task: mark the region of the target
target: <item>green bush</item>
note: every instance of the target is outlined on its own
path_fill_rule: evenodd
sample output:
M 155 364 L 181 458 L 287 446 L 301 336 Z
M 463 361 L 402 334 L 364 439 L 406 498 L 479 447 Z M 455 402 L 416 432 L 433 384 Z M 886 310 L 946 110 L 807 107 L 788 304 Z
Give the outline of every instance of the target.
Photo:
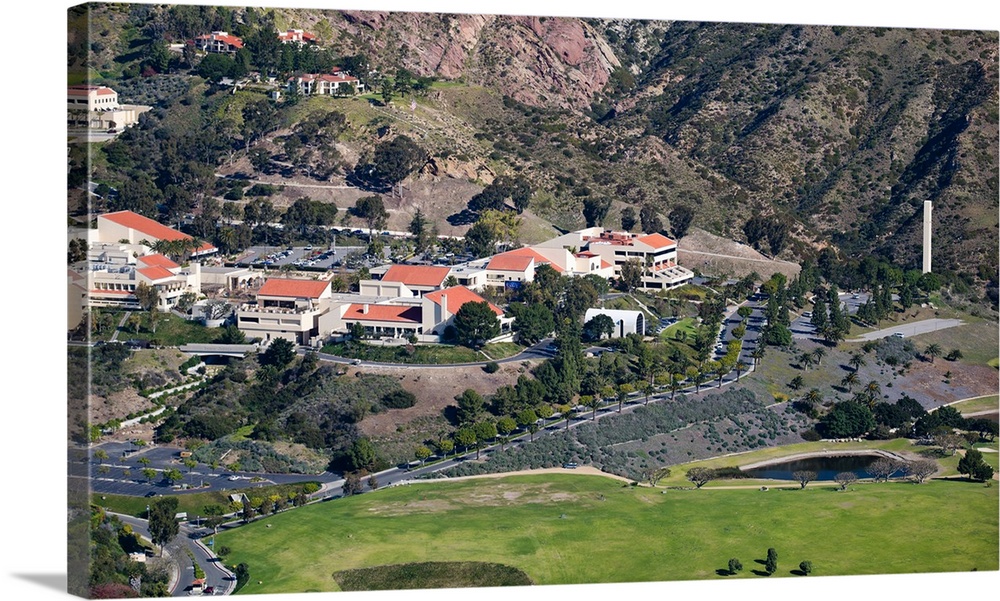
M 486 373 L 496 373 L 499 369 L 499 365 L 496 361 L 491 361 L 486 364 L 483 368 Z

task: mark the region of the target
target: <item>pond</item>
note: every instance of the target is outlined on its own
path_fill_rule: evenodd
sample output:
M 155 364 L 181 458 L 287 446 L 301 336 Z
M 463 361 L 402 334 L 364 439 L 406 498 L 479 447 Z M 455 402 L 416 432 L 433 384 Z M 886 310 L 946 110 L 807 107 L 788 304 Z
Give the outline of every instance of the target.
M 853 472 L 860 478 L 872 478 L 866 469 L 873 461 L 881 457 L 877 455 L 846 455 L 844 456 L 820 456 L 773 464 L 752 469 L 744 470 L 748 477 L 755 478 L 786 480 L 794 480 L 792 474 L 797 471 L 813 471 L 817 473 L 817 481 L 832 481 L 839 472 Z

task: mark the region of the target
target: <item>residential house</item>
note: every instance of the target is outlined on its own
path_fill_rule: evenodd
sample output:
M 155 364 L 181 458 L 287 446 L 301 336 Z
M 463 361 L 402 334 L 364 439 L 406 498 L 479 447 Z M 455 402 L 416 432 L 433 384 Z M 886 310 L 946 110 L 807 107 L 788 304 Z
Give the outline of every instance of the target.
M 234 53 L 243 47 L 243 41 L 239 37 L 232 35 L 224 31 L 214 31 L 214 32 L 196 37 L 193 41 L 195 47 L 201 50 L 212 53 Z
M 283 44 L 292 43 L 296 43 L 300 46 L 308 44 L 317 44 L 317 37 L 312 33 L 299 29 L 290 29 L 283 32 L 278 32 L 278 38 Z
M 318 95 L 341 96 L 357 94 L 364 92 L 364 86 L 358 78 L 336 69 L 334 72 L 322 74 L 303 74 L 291 77 L 287 81 L 287 87 L 290 92 L 294 91 L 301 95 Z

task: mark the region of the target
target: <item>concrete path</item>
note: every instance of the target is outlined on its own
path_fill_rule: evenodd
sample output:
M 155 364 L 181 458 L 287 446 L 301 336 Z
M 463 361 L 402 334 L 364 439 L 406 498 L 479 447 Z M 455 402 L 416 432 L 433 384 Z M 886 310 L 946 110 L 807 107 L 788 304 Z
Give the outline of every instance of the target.
M 962 325 L 966 322 L 958 319 L 943 319 L 933 318 L 911 323 L 904 324 L 867 333 L 847 341 L 852 342 L 860 342 L 876 340 L 882 338 L 898 333 L 902 333 L 905 337 L 909 337 L 921 334 Z

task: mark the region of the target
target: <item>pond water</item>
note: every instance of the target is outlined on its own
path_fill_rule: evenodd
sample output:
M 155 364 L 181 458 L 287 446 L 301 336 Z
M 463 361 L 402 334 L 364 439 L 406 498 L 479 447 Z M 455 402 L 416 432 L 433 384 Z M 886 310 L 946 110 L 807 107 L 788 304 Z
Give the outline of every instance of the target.
M 860 478 L 872 478 L 866 469 L 872 462 L 880 457 L 876 455 L 847 455 L 845 456 L 826 456 L 814 457 L 781 463 L 777 463 L 748 470 L 744 470 L 748 477 L 785 480 L 794 480 L 792 474 L 797 471 L 813 471 L 817 473 L 817 480 L 824 481 L 832 481 L 839 472 L 853 472 Z

